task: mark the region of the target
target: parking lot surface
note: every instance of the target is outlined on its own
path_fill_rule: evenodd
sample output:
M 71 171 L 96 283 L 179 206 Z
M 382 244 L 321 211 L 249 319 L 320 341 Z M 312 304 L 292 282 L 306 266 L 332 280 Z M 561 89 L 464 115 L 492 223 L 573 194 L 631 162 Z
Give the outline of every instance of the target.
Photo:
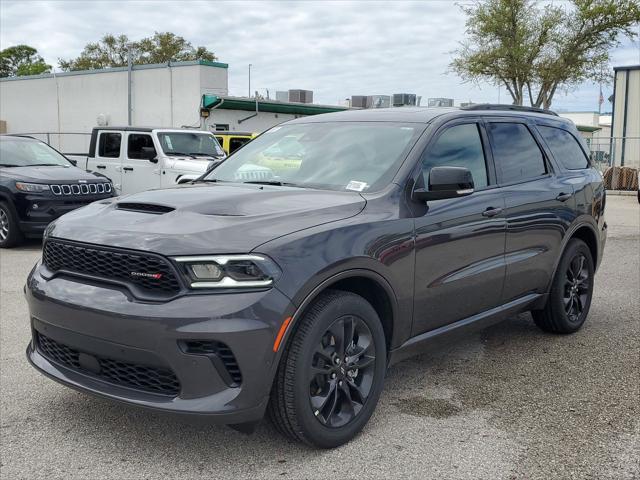
M 91 397 L 49 381 L 28 365 L 24 353 L 30 334 L 27 310 L 22 291 L 26 276 L 40 255 L 39 242 L 0 252 L 0 476 L 4 478 L 266 478 L 348 478 L 531 479 L 564 478 L 622 479 L 640 478 L 640 210 L 635 196 L 608 196 L 607 208 L 609 235 L 601 268 L 596 276 L 596 288 L 588 321 L 576 335 L 558 336 L 543 333 L 535 327 L 529 314 L 521 315 L 428 354 L 408 360 L 391 368 L 378 409 L 361 435 L 347 445 L 331 451 L 315 450 L 284 440 L 266 420 L 254 435 L 247 436 L 222 426 L 195 424 Z

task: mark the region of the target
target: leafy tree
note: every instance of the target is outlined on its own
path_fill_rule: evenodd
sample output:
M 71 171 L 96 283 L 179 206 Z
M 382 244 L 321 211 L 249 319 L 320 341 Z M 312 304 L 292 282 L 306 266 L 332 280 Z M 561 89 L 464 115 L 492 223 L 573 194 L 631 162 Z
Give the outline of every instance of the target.
M 622 37 L 636 38 L 634 28 L 640 20 L 640 0 L 572 0 L 568 8 L 551 4 L 543 6 L 532 0 L 477 0 L 472 6 L 461 8 L 467 15 L 467 37 L 461 44 L 450 67 L 465 80 L 474 82 L 487 81 L 505 86 L 516 105 L 522 105 L 526 97 L 532 106 L 549 108 L 558 89 L 569 89 L 585 81 L 608 82 L 610 78 L 609 70 L 610 50 L 619 44 Z
M 17 45 L 0 51 L 0 77 L 35 75 L 51 72 L 51 66 L 45 63 L 44 59 L 38 54 L 35 48 L 25 45 Z
M 165 63 L 171 61 L 202 60 L 214 61 L 217 57 L 205 47 L 200 46 L 195 48 L 186 40 L 182 37 L 169 32 L 155 32 L 153 36 L 132 43 L 126 35 L 117 35 L 107 34 L 97 42 L 87 44 L 79 57 L 68 60 L 59 59 L 60 68 L 65 71 L 76 70 L 84 70 L 126 66 L 128 61 L 128 51 L 131 50 L 133 64 L 142 64 Z

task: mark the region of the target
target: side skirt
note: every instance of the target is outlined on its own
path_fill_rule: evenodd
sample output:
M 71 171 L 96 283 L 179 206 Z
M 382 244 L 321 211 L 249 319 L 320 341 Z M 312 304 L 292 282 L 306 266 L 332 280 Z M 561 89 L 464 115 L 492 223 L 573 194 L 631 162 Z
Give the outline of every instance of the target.
M 443 343 L 447 343 L 471 331 L 482 329 L 499 322 L 513 315 L 533 309 L 541 308 L 546 302 L 547 294 L 531 293 L 489 310 L 421 334 L 411 338 L 389 354 L 389 366 L 405 359 L 422 353 Z

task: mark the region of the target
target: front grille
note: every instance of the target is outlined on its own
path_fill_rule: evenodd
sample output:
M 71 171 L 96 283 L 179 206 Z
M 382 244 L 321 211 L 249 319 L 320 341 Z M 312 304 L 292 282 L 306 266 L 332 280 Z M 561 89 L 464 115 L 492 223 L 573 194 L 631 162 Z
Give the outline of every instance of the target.
M 49 240 L 44 244 L 43 255 L 44 263 L 50 270 L 84 274 L 108 280 L 125 282 L 150 295 L 167 297 L 179 293 L 180 285 L 175 272 L 166 260 L 159 256 L 105 248 Z
M 84 195 L 107 194 L 112 193 L 112 187 L 111 183 L 105 182 L 98 183 L 74 184 L 60 184 L 62 185 L 54 184 L 50 185 L 50 189 L 53 194 L 58 196 L 63 195 L 65 196 L 70 195 Z
M 130 363 L 95 355 L 87 354 L 58 342 L 36 331 L 37 348 L 43 356 L 66 367 L 87 374 L 116 385 L 158 394 L 176 396 L 180 393 L 180 384 L 174 373 L 169 369 Z M 80 354 L 89 355 L 96 361 L 99 368 L 90 370 L 83 367 Z
M 232 351 L 226 344 L 217 341 L 199 340 L 190 340 L 181 342 L 181 348 L 187 353 L 197 355 L 215 355 L 220 359 L 235 386 L 239 386 L 242 381 L 242 375 L 236 359 Z
M 174 208 L 167 206 L 155 204 L 125 202 L 121 202 L 116 205 L 117 209 L 121 210 L 125 210 L 139 212 L 143 213 L 160 214 L 168 213 L 174 210 Z

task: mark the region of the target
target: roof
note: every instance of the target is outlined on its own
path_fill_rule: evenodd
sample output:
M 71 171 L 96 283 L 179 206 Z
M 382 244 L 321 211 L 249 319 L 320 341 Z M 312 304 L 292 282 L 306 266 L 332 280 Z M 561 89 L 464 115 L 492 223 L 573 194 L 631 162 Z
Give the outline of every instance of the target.
M 95 74 L 120 72 L 127 71 L 129 67 L 116 67 L 101 69 L 84 70 L 63 72 L 51 73 L 36 75 L 5 77 L 0 77 L 0 82 L 59 77 Z M 178 67 L 199 65 L 227 69 L 229 64 L 218 62 L 213 62 L 201 60 L 193 61 L 179 61 L 156 64 L 149 64 L 133 65 L 131 70 L 138 71 L 136 70 L 157 69 L 171 67 Z
M 286 114 L 311 115 L 336 112 L 347 110 L 347 107 L 290 102 L 283 102 L 275 100 L 263 100 L 257 100 L 258 112 L 282 113 Z M 217 109 L 256 111 L 256 100 L 245 97 L 238 97 L 222 96 L 223 102 L 214 108 Z
M 210 132 L 214 134 L 214 135 L 225 136 L 250 136 L 254 135 L 254 132 L 239 131 L 223 130 L 216 130 Z
M 570 120 L 550 114 L 529 111 L 497 110 L 495 106 L 490 110 L 467 110 L 454 107 L 439 107 L 435 108 L 419 107 L 410 107 L 395 107 L 376 109 L 360 109 L 314 116 L 293 120 L 287 123 L 302 123 L 335 121 L 374 122 L 425 123 L 431 122 L 434 118 L 446 115 L 451 117 L 476 116 L 526 117 L 558 123 L 570 123 Z
M 614 67 L 613 70 L 617 72 L 618 71 L 638 70 L 640 70 L 640 63 L 639 65 L 635 65 L 623 66 Z
M 394 107 L 375 109 L 355 109 L 346 111 L 331 113 L 291 121 L 299 123 L 312 122 L 343 121 L 371 121 L 388 122 L 421 123 L 427 123 L 435 117 L 446 113 L 457 112 L 462 112 L 457 108 L 436 108 L 414 107 L 405 106 L 407 107 Z
M 176 132 L 191 132 L 214 133 L 207 130 L 201 130 L 197 128 L 180 128 L 164 126 L 154 126 L 156 127 L 148 126 L 108 126 L 100 127 L 102 126 L 97 126 L 92 128 L 95 130 L 120 131 L 153 132 L 151 131 L 158 130 Z

